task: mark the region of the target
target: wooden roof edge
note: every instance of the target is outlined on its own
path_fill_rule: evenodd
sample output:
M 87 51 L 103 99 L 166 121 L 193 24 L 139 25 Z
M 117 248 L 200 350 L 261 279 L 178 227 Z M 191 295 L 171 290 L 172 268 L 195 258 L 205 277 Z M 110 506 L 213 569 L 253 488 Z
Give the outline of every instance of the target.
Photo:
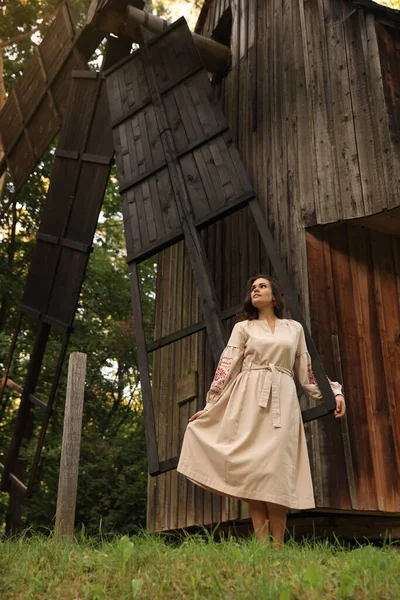
M 351 0 L 351 4 L 365 8 L 367 10 L 380 14 L 397 23 L 400 23 L 400 10 L 394 9 L 371 0 Z M 205 0 L 202 7 L 194 29 L 195 33 L 199 33 L 204 35 L 203 30 L 211 4 L 215 0 Z
M 372 0 L 351 0 L 353 5 L 362 7 L 367 10 L 381 15 L 387 17 L 387 18 L 400 24 L 400 10 L 394 9 L 382 4 L 380 4 Z

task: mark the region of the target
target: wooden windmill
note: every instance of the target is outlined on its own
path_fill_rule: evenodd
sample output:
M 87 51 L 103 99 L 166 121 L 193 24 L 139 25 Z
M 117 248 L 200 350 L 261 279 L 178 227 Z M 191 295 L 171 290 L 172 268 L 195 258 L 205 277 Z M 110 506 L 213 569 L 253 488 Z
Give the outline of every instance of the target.
M 231 56 L 227 46 L 204 36 L 190 33 L 184 18 L 171 25 L 141 10 L 142 1 L 98 0 L 91 3 L 86 26 L 75 35 L 67 3 L 63 4 L 26 72 L 10 95 L 0 117 L 0 132 L 5 153 L 0 165 L 0 174 L 8 167 L 17 193 L 57 132 L 61 128 L 49 189 L 37 237 L 36 246 L 0 391 L 0 398 L 7 385 L 22 394 L 14 433 L 3 464 L 1 490 L 9 490 L 13 484 L 24 494 L 31 495 L 55 395 L 107 181 L 115 151 L 124 220 L 128 264 L 130 272 L 150 474 L 154 476 L 175 469 L 178 457 L 159 458 L 148 359 L 148 354 L 206 329 L 214 362 L 218 359 L 227 339 L 222 321 L 236 314 L 237 305 L 221 309 L 211 274 L 213 266 L 208 260 L 201 232 L 229 215 L 245 209 L 251 214 L 275 274 L 280 281 L 291 315 L 306 327 L 294 292 L 256 195 L 232 139 L 224 114 L 215 96 L 207 72 L 221 75 L 228 70 Z M 138 275 L 138 263 L 183 240 L 193 275 L 202 312 L 202 320 L 172 331 L 149 343 L 145 338 Z M 14 470 L 32 406 L 43 410 L 43 424 L 29 481 L 25 483 L 17 477 Z M 10 380 L 10 369 L 22 319 L 27 317 L 36 320 L 37 331 L 24 386 Z M 35 396 L 35 388 L 51 327 L 61 330 L 64 337 L 48 402 Z M 333 410 L 335 402 L 315 346 L 307 332 L 307 340 L 316 377 L 324 396 L 325 403 L 303 412 L 304 421 L 315 419 Z M 117 35 L 108 39 L 103 66 L 99 73 L 87 69 L 86 62 L 106 33 Z M 133 41 L 140 46 L 130 54 Z
M 329 415 L 305 426 L 317 509 L 289 516 L 288 524 L 293 534 L 338 535 L 383 538 L 386 530 L 398 538 L 400 530 L 400 154 L 400 13 L 369 0 L 208 0 L 202 7 L 195 32 L 231 45 L 232 69 L 215 83 L 215 92 L 222 106 L 232 134 L 297 293 L 328 374 L 345 384 L 347 416 L 339 422 Z M 201 405 L 211 375 L 204 334 L 196 334 L 153 360 L 153 392 L 159 454 L 164 461 L 176 453 L 189 416 Z M 173 471 L 149 479 L 147 529 L 171 531 L 200 524 L 249 527 L 248 503 L 215 496 L 192 485 Z M 263 259 L 254 221 L 245 209 L 209 227 L 203 238 L 223 311 L 240 301 L 247 274 L 253 273 Z M 157 287 L 156 335 L 167 335 L 177 323 L 185 325 L 200 306 L 191 286 L 187 284 L 182 301 L 181 282 L 186 278 L 187 264 L 183 252 L 170 248 L 164 253 L 157 269 L 164 275 Z M 157 385 L 159 374 L 164 374 L 163 385 Z

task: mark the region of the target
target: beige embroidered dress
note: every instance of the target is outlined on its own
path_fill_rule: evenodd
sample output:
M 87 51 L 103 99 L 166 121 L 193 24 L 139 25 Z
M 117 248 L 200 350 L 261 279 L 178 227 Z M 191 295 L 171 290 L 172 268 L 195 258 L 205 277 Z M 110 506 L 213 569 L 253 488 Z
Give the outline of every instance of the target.
M 206 412 L 187 426 L 177 470 L 199 486 L 226 496 L 272 502 L 296 509 L 314 508 L 315 504 L 307 448 L 299 403 L 294 380 L 295 375 L 305 392 L 318 401 L 323 399 L 311 368 L 311 360 L 307 349 L 303 327 L 299 322 L 287 319 L 277 319 L 273 333 L 265 320 L 252 320 L 239 322 L 234 327 L 227 346 L 221 356 L 213 382 L 207 395 Z M 335 396 L 342 393 L 341 384 L 330 381 Z

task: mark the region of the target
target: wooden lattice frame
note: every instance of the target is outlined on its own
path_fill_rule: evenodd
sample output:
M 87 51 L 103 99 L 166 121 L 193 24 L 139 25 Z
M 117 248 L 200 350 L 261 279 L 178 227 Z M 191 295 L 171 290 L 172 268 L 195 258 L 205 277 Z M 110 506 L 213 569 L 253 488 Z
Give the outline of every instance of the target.
M 74 26 L 68 5 L 65 1 L 60 7 L 40 46 L 36 47 L 35 52 L 23 75 L 17 82 L 0 114 L 0 133 L 3 149 L 5 154 L 0 162 L 0 176 L 9 168 L 15 191 L 19 191 L 29 175 L 61 127 L 68 96 L 69 74 L 73 69 L 87 69 L 86 60 L 75 44 L 76 39 Z

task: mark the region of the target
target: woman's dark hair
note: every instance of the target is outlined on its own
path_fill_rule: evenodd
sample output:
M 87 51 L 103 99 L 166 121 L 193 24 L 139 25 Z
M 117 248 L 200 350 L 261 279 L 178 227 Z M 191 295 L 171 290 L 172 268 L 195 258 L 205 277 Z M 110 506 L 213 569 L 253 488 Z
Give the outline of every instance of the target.
M 256 280 L 262 278 L 269 281 L 272 289 L 273 296 L 277 305 L 273 307 L 275 315 L 279 318 L 283 318 L 283 312 L 284 306 L 281 289 L 277 280 L 270 276 L 265 274 L 257 274 L 249 279 L 246 286 L 246 295 L 244 301 L 242 310 L 238 316 L 238 320 L 253 320 L 258 318 L 258 309 L 254 307 L 251 301 L 251 287 Z

